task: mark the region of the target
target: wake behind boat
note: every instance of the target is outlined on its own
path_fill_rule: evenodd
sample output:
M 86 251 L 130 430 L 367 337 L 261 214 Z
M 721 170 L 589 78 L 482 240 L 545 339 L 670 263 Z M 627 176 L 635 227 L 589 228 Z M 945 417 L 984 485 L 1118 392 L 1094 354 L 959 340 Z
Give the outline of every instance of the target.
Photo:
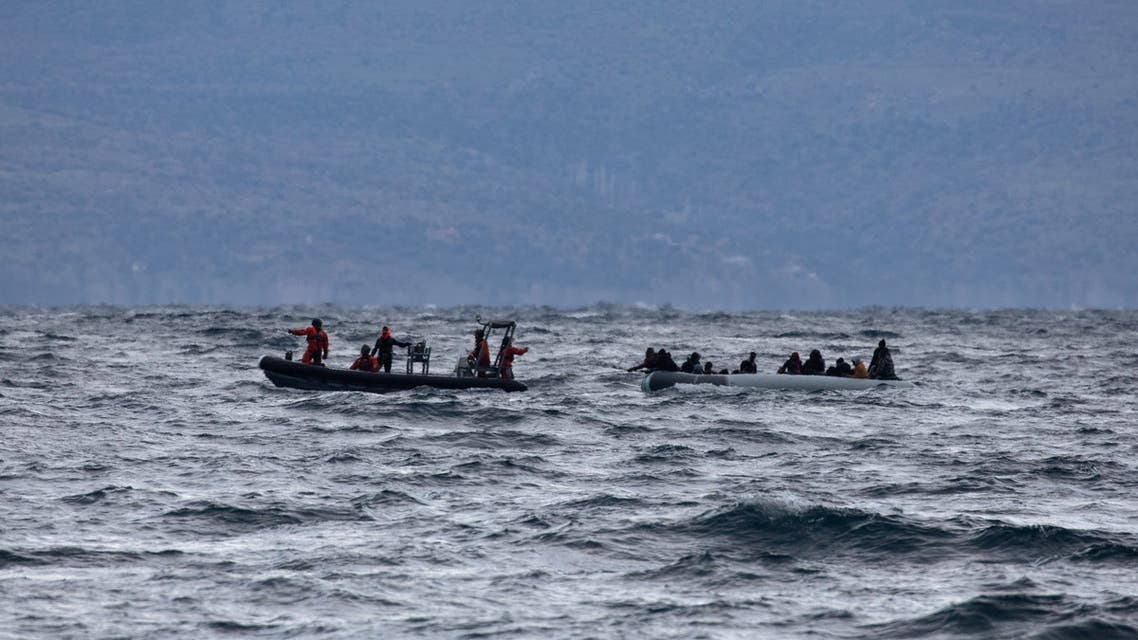
M 818 391 L 822 390 L 862 390 L 875 388 L 879 386 L 902 387 L 913 387 L 912 383 L 907 381 L 840 377 L 832 376 L 768 374 L 696 374 L 662 371 L 654 371 L 645 376 L 641 385 L 642 390 L 648 394 L 680 384 L 706 384 L 722 386 L 771 389 Z
M 506 391 L 525 391 L 528 386 L 511 378 L 499 378 L 428 374 L 378 373 L 330 368 L 301 363 L 274 356 L 262 356 L 258 365 L 276 386 L 311 390 L 334 391 L 359 391 L 382 393 L 401 391 L 423 386 L 446 389 L 464 389 L 483 388 L 500 389 Z

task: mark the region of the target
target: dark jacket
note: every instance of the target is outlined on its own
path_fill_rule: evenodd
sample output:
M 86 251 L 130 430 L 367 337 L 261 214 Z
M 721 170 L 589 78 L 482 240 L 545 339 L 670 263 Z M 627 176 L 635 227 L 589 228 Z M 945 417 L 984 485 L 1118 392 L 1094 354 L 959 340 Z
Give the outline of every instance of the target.
M 824 375 L 826 368 L 826 364 L 819 351 L 815 350 L 811 352 L 807 361 L 802 366 L 802 375 Z
M 874 353 L 868 371 L 869 377 L 873 379 L 894 380 L 900 379 L 895 374 L 893 361 L 889 349 L 883 346 L 879 346 Z
M 674 372 L 680 370 L 680 367 L 676 364 L 671 356 L 671 354 L 665 351 L 662 351 L 657 353 L 657 359 L 655 365 L 655 370 L 662 371 L 669 371 Z
M 847 377 L 853 373 L 853 367 L 843 359 L 839 358 L 837 363 L 826 371 L 826 376 Z

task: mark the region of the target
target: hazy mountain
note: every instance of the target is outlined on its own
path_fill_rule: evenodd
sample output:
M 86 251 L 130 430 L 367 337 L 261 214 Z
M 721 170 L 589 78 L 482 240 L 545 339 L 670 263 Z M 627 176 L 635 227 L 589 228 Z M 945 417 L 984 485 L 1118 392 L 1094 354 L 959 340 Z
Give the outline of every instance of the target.
M 875 304 L 999 306 L 1136 305 L 1138 292 L 1138 2 L 1119 2 L 688 1 L 620 2 L 147 2 L 16 2 L 0 5 L 0 210 L 7 241 L 0 245 L 0 303 L 305 302 L 575 305 L 603 299 L 717 308 L 828 307 Z

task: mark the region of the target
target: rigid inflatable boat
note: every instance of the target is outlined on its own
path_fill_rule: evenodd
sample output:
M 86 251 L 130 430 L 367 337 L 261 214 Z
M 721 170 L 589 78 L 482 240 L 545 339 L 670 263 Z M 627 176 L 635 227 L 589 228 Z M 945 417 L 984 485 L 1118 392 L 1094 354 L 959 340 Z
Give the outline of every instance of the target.
M 722 386 L 755 388 L 817 391 L 822 390 L 864 390 L 881 386 L 900 387 L 912 387 L 912 382 L 897 380 L 860 379 L 842 377 L 807 375 L 755 374 L 692 374 L 676 372 L 656 371 L 646 375 L 641 384 L 643 391 L 650 393 L 681 384 L 706 384 Z
M 506 391 L 526 391 L 526 385 L 512 378 L 483 377 L 452 375 L 397 373 L 376 373 L 353 370 L 337 369 L 297 362 L 274 356 L 262 356 L 258 365 L 276 386 L 302 389 L 328 391 L 360 391 L 378 393 L 396 392 L 423 386 L 447 389 L 464 389 L 483 388 L 500 389 Z

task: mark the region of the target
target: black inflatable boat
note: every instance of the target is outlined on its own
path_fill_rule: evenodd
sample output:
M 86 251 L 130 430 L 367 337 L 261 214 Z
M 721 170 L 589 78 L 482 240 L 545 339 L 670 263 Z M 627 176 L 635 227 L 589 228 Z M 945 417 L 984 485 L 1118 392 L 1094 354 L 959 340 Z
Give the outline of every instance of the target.
M 276 386 L 312 390 L 335 391 L 359 391 L 379 393 L 395 392 L 423 386 L 447 389 L 464 389 L 483 388 L 500 389 L 506 391 L 526 391 L 526 385 L 514 379 L 472 376 L 365 372 L 305 364 L 272 356 L 262 356 L 258 365 Z

